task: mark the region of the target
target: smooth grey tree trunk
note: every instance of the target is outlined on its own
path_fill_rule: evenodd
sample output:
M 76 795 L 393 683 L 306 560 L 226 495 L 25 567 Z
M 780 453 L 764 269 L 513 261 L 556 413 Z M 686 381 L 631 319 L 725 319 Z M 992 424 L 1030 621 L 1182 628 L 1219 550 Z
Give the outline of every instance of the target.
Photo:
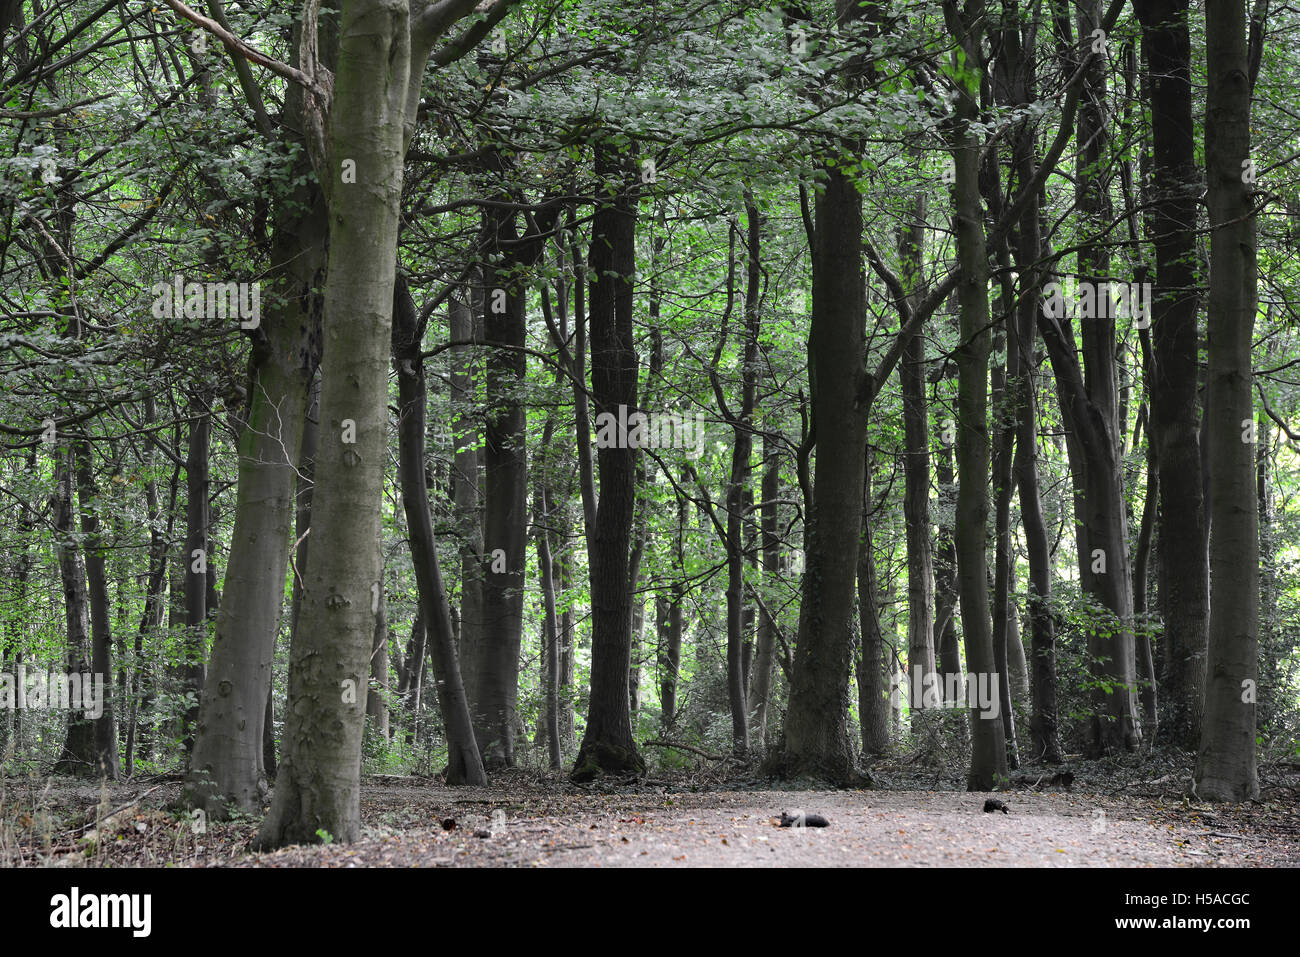
M 1207 443 L 1210 490 L 1210 605 L 1205 704 L 1195 775 L 1196 795 L 1204 800 L 1241 802 L 1259 798 L 1256 745 L 1256 706 L 1258 673 L 1259 549 L 1254 463 L 1255 447 L 1251 351 L 1257 303 L 1256 223 L 1253 211 L 1256 189 L 1243 172 L 1250 157 L 1252 93 L 1247 54 L 1245 2 L 1224 0 L 1206 6 L 1208 92 L 1205 137 L 1210 239 L 1210 279 L 1208 297 Z
M 1121 455 L 1115 319 L 1104 309 L 1105 314 L 1080 319 L 1084 375 L 1084 396 L 1072 396 L 1073 425 L 1083 456 L 1088 572 L 1082 572 L 1085 589 L 1114 617 L 1088 630 L 1093 716 L 1089 724 L 1087 750 L 1094 756 L 1135 748 L 1142 738 L 1138 708 L 1131 571 Z M 1076 205 L 1094 236 L 1109 227 L 1113 209 L 1102 176 L 1108 137 L 1102 105 L 1108 95 L 1104 58 L 1092 57 L 1086 69 L 1084 99 L 1078 115 L 1077 138 L 1083 145 L 1077 155 Z M 1111 271 L 1109 248 L 1102 242 L 1088 239 L 1079 250 L 1079 282 L 1107 282 Z M 1089 38 L 1102 21 L 1101 0 L 1076 0 L 1080 38 Z
M 187 792 L 190 800 L 218 818 L 231 808 L 254 814 L 262 812 L 268 792 L 267 773 L 274 773 L 274 763 L 267 760 L 268 738 L 273 739 L 271 695 L 276 642 L 283 611 L 285 584 L 294 538 L 302 539 L 295 560 L 299 576 L 305 566 L 306 526 L 294 533 L 296 471 L 304 443 L 309 395 L 320 358 L 321 287 L 329 228 L 322 191 L 310 178 L 311 165 L 301 151 L 289 172 L 301 184 L 273 210 L 274 224 L 269 289 L 264 290 L 259 328 L 254 330 L 249 369 L 249 391 L 238 446 L 238 475 L 234 523 L 224 581 L 225 595 L 217 613 Z M 303 91 L 291 84 L 286 93 L 287 127 L 303 130 Z M 334 27 L 320 30 L 320 43 L 330 64 Z M 297 504 L 310 516 L 309 495 L 300 484 Z M 295 577 L 294 625 L 297 620 L 297 581 Z M 302 147 L 301 131 L 290 141 Z M 310 472 L 302 480 L 310 489 Z
M 94 479 L 94 465 L 89 444 L 79 443 L 76 448 L 77 485 L 80 523 L 85 553 L 85 565 L 91 632 L 91 673 L 102 678 L 104 699 L 100 716 L 93 720 L 94 759 L 97 776 L 116 781 L 120 778 L 116 722 L 113 698 L 114 692 L 111 649 L 112 641 L 106 567 L 98 513 L 98 489 Z
M 930 490 L 929 417 L 925 391 L 925 339 L 918 333 L 909 339 L 899 364 L 899 372 L 902 395 L 905 453 L 903 460 L 905 490 L 904 508 L 908 569 L 908 679 L 913 719 L 930 703 L 923 693 L 937 672 L 934 635 L 935 591 L 929 500 Z M 921 297 L 922 269 L 925 238 L 925 194 L 919 191 L 909 210 L 910 223 L 901 235 L 899 245 L 903 279 L 915 310 Z
M 892 688 L 886 678 L 895 674 L 895 663 L 883 635 L 880 613 L 881 584 L 877 574 L 872 537 L 870 510 L 872 506 L 870 452 L 864 467 L 862 505 L 862 540 L 858 557 L 857 577 L 861 646 L 856 665 L 859 702 L 859 718 L 863 754 L 879 755 L 888 750 L 891 739 L 891 722 L 896 707 L 902 707 L 896 688 Z
M 634 516 L 637 448 L 608 447 L 597 450 L 601 492 L 588 535 L 593 630 L 588 724 L 570 777 L 579 783 L 603 773 L 643 772 L 645 766 L 632 734 L 628 684 L 631 633 L 630 554 L 632 524 Z M 635 265 L 636 208 L 627 183 L 634 176 L 631 158 L 604 144 L 596 145 L 595 175 L 619 189 L 612 199 L 598 202 L 593 222 L 589 261 L 592 392 L 598 411 L 617 416 L 619 407 L 637 408 L 637 361 L 633 335 L 633 280 Z M 579 424 L 578 447 L 590 440 Z
M 765 753 L 768 746 L 768 719 L 772 689 L 772 678 L 775 659 L 775 638 L 776 622 L 772 620 L 770 606 L 766 605 L 760 611 L 756 639 L 756 650 L 749 702 L 752 709 L 752 724 L 760 747 Z M 778 535 L 780 478 L 780 463 L 771 439 L 766 439 L 764 449 L 764 468 L 761 484 L 761 527 L 762 575 L 765 582 L 774 579 L 779 572 L 780 552 Z
M 474 733 L 467 695 L 462 681 L 451 622 L 450 608 L 439 566 L 426 481 L 425 451 L 427 392 L 422 355 L 422 330 L 418 326 L 415 307 L 403 276 L 398 278 L 394 294 L 393 345 L 399 392 L 399 474 L 412 558 L 420 597 L 421 612 L 430 638 L 435 686 L 448 743 L 449 760 L 447 784 L 485 785 L 486 774 Z M 424 655 L 420 656 L 410 667 L 419 669 Z
M 66 653 L 67 669 L 70 674 L 85 674 L 90 668 L 90 628 L 86 580 L 81 557 L 75 541 L 74 518 L 75 450 L 71 446 L 56 447 L 55 476 L 56 487 L 53 504 L 53 534 L 63 593 L 67 636 Z M 94 776 L 96 772 L 95 745 L 93 723 L 89 717 L 70 710 L 64 746 L 55 767 L 55 773 L 82 776 Z
M 200 710 L 200 701 L 205 685 L 206 634 L 208 621 L 209 563 L 212 558 L 208 537 L 209 515 L 209 451 L 211 432 L 210 414 L 202 397 L 195 397 L 190 404 L 190 423 L 186 462 L 186 536 L 181 558 L 185 568 L 185 657 L 180 669 L 181 692 L 191 700 L 184 713 L 182 723 L 184 746 L 187 754 L 192 754 Z
M 515 763 L 515 724 L 517 711 L 519 656 L 522 638 L 527 513 L 526 422 L 522 391 L 526 370 L 526 355 L 520 350 L 526 339 L 525 290 L 515 267 L 530 257 L 521 254 L 514 211 L 491 210 L 484 213 L 484 245 L 489 257 L 502 257 L 502 262 L 483 264 L 485 338 L 488 343 L 486 370 L 487 409 L 484 429 L 482 623 L 472 643 L 462 644 L 462 654 L 471 661 L 469 693 L 476 737 L 487 768 L 512 767 Z
M 1149 441 L 1156 449 L 1159 506 L 1156 537 L 1160 576 L 1159 602 L 1162 621 L 1164 658 L 1161 685 L 1165 718 L 1161 731 L 1167 741 L 1189 750 L 1198 743 L 1204 687 L 1209 604 L 1208 544 L 1199 429 L 1198 395 L 1199 341 L 1198 333 L 1199 263 L 1197 252 L 1198 209 L 1203 180 L 1196 158 L 1188 0 L 1135 0 L 1133 7 L 1142 27 L 1142 47 L 1149 80 L 1153 169 L 1149 180 L 1153 206 L 1153 243 L 1156 262 L 1152 328 L 1153 352 Z
M 360 755 L 370 654 L 382 565 L 380 548 L 383 471 L 388 420 L 387 399 L 394 278 L 411 60 L 408 0 L 345 0 L 342 6 L 339 58 L 330 117 L 329 154 L 320 164 L 329 178 L 330 244 L 325 301 L 320 440 L 313 497 L 313 543 L 304 574 L 301 626 L 290 648 L 289 695 L 281 760 L 271 808 L 257 838 L 261 848 L 323 840 L 324 833 L 344 844 L 359 838 Z M 344 163 L 355 163 L 356 183 L 344 182 Z M 265 700 L 259 695 L 255 703 L 260 715 Z
M 981 140 L 969 127 L 978 118 L 979 104 L 964 90 L 957 98 L 956 112 L 960 127 L 953 138 L 956 250 L 963 273 L 958 289 L 961 343 L 956 352 L 958 383 L 956 446 L 958 485 L 954 535 L 967 673 L 987 679 L 996 672 L 987 578 L 986 540 L 988 512 L 989 434 L 987 417 L 989 334 L 988 263 L 979 180 Z M 1003 785 L 1008 775 L 1002 722 L 990 709 L 971 708 L 972 750 L 967 790 L 988 791 Z M 944 5 L 950 31 L 957 37 L 969 65 L 982 60 L 980 40 L 982 3 L 967 6 L 967 22 L 963 23 L 953 4 Z
M 868 403 L 861 401 L 869 388 L 863 363 L 865 352 L 865 282 L 862 250 L 862 200 L 854 181 L 837 169 L 830 169 L 825 188 L 817 194 L 809 362 L 816 455 L 812 508 L 806 527 L 806 560 L 797 644 L 794 653 L 783 755 L 775 755 L 781 772 L 790 776 L 810 775 L 843 784 L 855 780 L 854 753 L 848 734 L 849 687 L 857 626 L 855 604 L 858 588 Z

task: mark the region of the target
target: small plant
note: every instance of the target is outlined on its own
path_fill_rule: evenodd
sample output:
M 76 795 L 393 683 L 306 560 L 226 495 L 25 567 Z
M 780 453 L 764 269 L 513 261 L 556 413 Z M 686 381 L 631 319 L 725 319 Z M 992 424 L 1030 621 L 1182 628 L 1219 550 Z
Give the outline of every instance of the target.
M 315 831 L 316 835 L 324 845 L 328 845 L 332 844 L 334 839 L 331 833 L 322 828 Z

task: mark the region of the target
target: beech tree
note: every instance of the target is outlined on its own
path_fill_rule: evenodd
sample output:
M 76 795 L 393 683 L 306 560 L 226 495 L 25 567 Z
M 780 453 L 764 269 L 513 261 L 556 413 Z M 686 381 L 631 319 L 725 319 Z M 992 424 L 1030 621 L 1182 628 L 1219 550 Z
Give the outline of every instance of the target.
M 1195 775 L 1197 794 L 1212 800 L 1239 801 L 1257 798 L 1259 791 L 1254 743 L 1258 657 L 1258 515 L 1254 499 L 1254 421 L 1251 391 L 1251 353 L 1257 305 L 1257 260 L 1250 130 L 1253 81 L 1248 59 L 1247 18 L 1244 2 L 1207 6 L 1206 21 L 1208 91 L 1205 141 L 1210 237 L 1210 279 L 1207 303 L 1207 377 L 1209 505 L 1211 588 L 1204 714 Z

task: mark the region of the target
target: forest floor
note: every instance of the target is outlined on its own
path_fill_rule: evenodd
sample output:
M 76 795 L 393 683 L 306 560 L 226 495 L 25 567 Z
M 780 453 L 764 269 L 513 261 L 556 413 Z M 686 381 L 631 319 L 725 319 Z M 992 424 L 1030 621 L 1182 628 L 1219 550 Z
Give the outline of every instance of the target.
M 363 839 L 350 845 L 300 846 L 262 855 L 246 850 L 258 824 L 252 819 L 197 825 L 189 813 L 174 809 L 181 787 L 177 777 L 99 786 L 67 779 L 29 778 L 0 780 L 0 866 L 389 867 L 973 866 L 1111 867 L 1116 866 L 1300 866 L 1300 768 L 1285 764 L 1265 773 L 1261 802 L 1219 807 L 1183 799 L 1178 775 L 1130 771 L 1127 781 L 1074 764 L 1077 778 L 1072 788 L 1033 788 L 1038 771 L 1027 772 L 1020 785 L 994 795 L 1007 804 L 1008 813 L 983 813 L 986 793 L 919 789 L 903 770 L 889 789 L 832 791 L 782 787 L 753 779 L 720 780 L 717 774 L 681 773 L 617 786 L 579 787 L 554 774 L 525 770 L 502 772 L 488 788 L 448 788 L 439 779 L 376 775 L 362 782 Z M 820 814 L 830 822 L 826 828 L 782 828 L 777 818 L 786 810 Z

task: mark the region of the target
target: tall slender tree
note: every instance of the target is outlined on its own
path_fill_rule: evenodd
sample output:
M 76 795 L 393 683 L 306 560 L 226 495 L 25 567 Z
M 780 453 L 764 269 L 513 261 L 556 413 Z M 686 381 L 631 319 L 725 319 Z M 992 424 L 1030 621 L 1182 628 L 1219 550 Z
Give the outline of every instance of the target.
M 1196 793 L 1205 800 L 1240 801 L 1259 797 L 1255 741 L 1258 668 L 1259 549 L 1254 467 L 1256 433 L 1252 397 L 1251 352 L 1257 303 L 1257 260 L 1251 146 L 1252 85 L 1248 54 L 1246 4 L 1237 0 L 1223 0 L 1206 7 L 1207 76 L 1208 80 L 1205 146 L 1210 244 L 1207 345 L 1208 357 L 1207 384 L 1211 589 L 1205 706 L 1195 774 Z

